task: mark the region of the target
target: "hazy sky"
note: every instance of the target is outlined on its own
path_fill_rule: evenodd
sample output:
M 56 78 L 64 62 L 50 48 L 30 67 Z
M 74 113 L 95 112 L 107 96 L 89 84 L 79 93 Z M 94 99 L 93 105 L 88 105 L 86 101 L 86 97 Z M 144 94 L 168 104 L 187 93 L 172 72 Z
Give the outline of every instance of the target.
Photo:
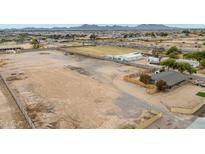
M 29 27 L 44 28 L 60 27 L 72 27 L 82 25 L 80 24 L 0 24 L 0 29 L 13 28 L 22 28 Z M 171 27 L 189 28 L 205 28 L 205 24 L 163 24 Z M 134 27 L 132 26 L 140 25 L 138 24 L 117 24 L 115 25 L 120 25 Z M 114 25 L 112 24 L 97 24 L 100 25 Z

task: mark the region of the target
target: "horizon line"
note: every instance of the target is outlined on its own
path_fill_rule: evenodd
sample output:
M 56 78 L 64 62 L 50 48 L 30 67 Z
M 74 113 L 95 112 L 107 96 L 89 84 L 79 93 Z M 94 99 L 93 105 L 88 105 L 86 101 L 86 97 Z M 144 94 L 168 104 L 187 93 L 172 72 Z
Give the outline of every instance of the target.
M 0 24 L 0 28 L 1 30 L 10 29 L 17 29 L 34 28 L 38 29 L 43 28 L 47 29 L 58 28 L 64 28 L 79 27 L 86 24 Z M 193 29 L 205 29 L 205 24 L 145 24 L 148 25 L 163 25 L 167 26 L 171 28 L 176 28 Z M 90 25 L 107 26 L 115 26 L 113 25 L 125 27 L 126 26 L 132 28 L 132 27 L 136 27 L 142 24 L 87 24 L 85 25 Z

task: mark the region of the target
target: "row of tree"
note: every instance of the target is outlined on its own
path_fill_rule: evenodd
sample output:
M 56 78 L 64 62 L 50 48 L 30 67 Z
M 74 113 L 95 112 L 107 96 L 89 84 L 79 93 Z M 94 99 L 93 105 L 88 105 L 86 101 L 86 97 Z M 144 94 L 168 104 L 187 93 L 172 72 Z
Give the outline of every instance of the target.
M 185 58 L 190 59 L 194 59 L 198 61 L 202 61 L 200 60 L 205 59 L 205 51 L 198 51 L 189 53 L 183 55 L 184 57 Z
M 167 37 L 168 35 L 168 33 L 166 32 L 147 32 L 146 31 L 145 36 L 157 37 L 155 36 Z
M 169 59 L 162 61 L 160 64 L 168 68 L 168 69 L 172 68 L 172 69 L 180 71 L 182 73 L 186 71 L 191 74 L 196 73 L 197 70 L 188 63 L 186 62 L 178 62 L 174 59 L 170 58 Z
M 190 59 L 194 59 L 200 62 L 201 67 L 205 68 L 205 51 L 196 51 L 198 52 L 194 52 L 188 53 L 183 55 L 184 58 Z
M 45 36 L 52 39 L 70 39 L 75 40 L 73 39 L 81 37 L 85 37 L 88 35 L 82 34 L 68 34 L 64 35 L 58 34 L 53 34 L 55 35 L 51 35 Z
M 155 39 L 156 36 L 167 37 L 168 35 L 168 33 L 166 32 L 147 32 L 143 35 L 142 33 L 128 33 L 122 34 L 123 36 L 123 38 L 133 38 L 137 37 L 146 36 L 154 37 Z

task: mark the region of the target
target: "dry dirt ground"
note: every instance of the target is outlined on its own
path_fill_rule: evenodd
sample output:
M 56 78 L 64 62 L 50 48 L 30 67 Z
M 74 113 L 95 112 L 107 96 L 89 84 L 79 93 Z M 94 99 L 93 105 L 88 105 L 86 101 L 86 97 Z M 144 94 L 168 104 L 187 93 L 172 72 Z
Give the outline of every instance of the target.
M 18 44 L 15 43 L 17 42 L 4 42 L 6 43 L 1 43 L 0 46 L 0 48 L 5 48 L 16 47 L 20 47 L 25 49 L 29 49 L 33 47 L 32 46 L 30 43 Z
M 11 62 L 0 69 L 2 74 L 6 77 L 10 76 L 13 73 L 23 72 L 27 78 L 20 80 L 10 81 L 9 84 L 19 97 L 26 107 L 29 114 L 37 128 L 118 128 L 128 121 L 136 120 L 146 109 L 153 109 L 163 113 L 163 118 L 159 120 L 154 124 L 149 127 L 152 128 L 187 128 L 193 121 L 193 116 L 183 116 L 171 113 L 167 109 L 162 103 L 156 103 L 152 95 L 144 95 L 145 90 L 122 80 L 123 76 L 132 73 L 144 70 L 133 67 L 123 65 L 112 62 L 93 59 L 75 55 L 71 55 L 65 56 L 61 51 L 43 51 L 47 54 L 39 54 L 42 52 L 31 52 L 18 54 L 2 55 L 1 58 L 7 59 Z M 157 94 L 156 99 L 160 98 L 163 94 Z
M 137 45 L 156 46 L 154 45 L 166 48 L 169 48 L 173 46 L 177 46 L 179 48 L 186 48 L 195 49 L 196 51 L 200 50 L 204 50 L 204 44 L 203 46 L 204 41 L 204 37 L 194 36 L 190 36 L 186 37 L 182 36 L 178 36 L 176 37 L 164 38 L 162 37 L 157 39 L 155 38 L 149 39 L 149 41 L 139 40 L 135 40 L 131 43 Z
M 12 128 L 28 128 L 28 126 L 24 118 L 20 112 L 18 108 L 15 103 L 15 102 L 12 101 L 11 98 L 9 100 L 7 94 L 4 89 L 0 87 L 0 128 L 7 128 L 5 129 Z
M 118 128 L 125 120 L 123 113 L 118 105 L 115 103 L 121 94 L 119 91 L 110 85 L 105 78 L 112 78 L 112 76 L 98 76 L 91 71 L 93 66 L 100 70 L 99 72 L 104 70 L 99 67 L 95 67 L 96 64 L 94 60 L 90 66 L 88 64 L 90 60 L 82 57 L 64 56 L 63 53 L 57 51 L 55 52 L 45 52 L 48 54 L 42 54 L 42 52 L 36 52 L 12 55 L 5 55 L 3 56 L 8 57 L 11 62 L 1 69 L 5 77 L 9 76 L 13 73 L 23 72 L 27 78 L 23 80 L 18 80 L 9 82 L 11 87 L 17 94 L 26 107 L 37 128 Z M 116 66 L 111 66 L 107 65 L 103 69 L 107 69 L 108 73 L 112 74 Z M 77 68 L 84 64 L 85 62 L 89 68 L 83 68 L 80 72 Z M 136 117 L 141 113 L 142 107 L 135 111 Z M 85 59 L 84 63 L 80 62 Z M 129 115 L 125 116 L 129 118 Z M 101 63 L 106 63 L 102 61 Z

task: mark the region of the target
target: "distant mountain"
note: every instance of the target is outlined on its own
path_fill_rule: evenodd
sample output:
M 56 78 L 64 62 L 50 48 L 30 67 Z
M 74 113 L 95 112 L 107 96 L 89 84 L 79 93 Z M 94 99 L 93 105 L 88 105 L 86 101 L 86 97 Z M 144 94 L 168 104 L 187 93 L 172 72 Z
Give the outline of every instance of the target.
M 110 26 L 106 25 L 108 26 L 93 25 L 95 24 L 91 25 L 86 24 L 76 27 L 70 27 L 69 30 L 122 30 L 131 29 L 131 27 L 126 26 L 122 26 L 116 25 Z
M 170 27 L 162 24 L 140 24 L 142 25 L 138 25 L 136 28 L 136 29 L 145 30 L 161 30 L 170 29 L 174 29 Z
M 133 27 L 125 26 L 115 25 L 111 26 L 107 26 L 91 25 L 86 24 L 76 27 L 71 27 L 68 29 L 73 30 L 166 30 L 175 29 L 177 28 L 172 28 L 168 26 L 166 26 L 162 24 L 143 24 Z
M 28 27 L 21 29 L 14 29 L 16 28 L 10 29 L 3 29 L 6 31 L 23 31 L 27 32 L 32 31 L 70 31 L 68 30 L 73 31 L 94 31 L 113 30 L 111 31 L 120 30 L 154 30 L 166 30 L 179 29 L 177 28 L 170 27 L 162 24 L 144 24 L 138 25 L 134 27 L 125 26 L 117 25 L 108 25 L 104 26 L 92 24 L 93 25 L 86 24 L 82 24 L 84 25 L 73 27 L 69 27 L 71 28 L 65 27 L 60 27 L 46 28 L 42 28 Z

